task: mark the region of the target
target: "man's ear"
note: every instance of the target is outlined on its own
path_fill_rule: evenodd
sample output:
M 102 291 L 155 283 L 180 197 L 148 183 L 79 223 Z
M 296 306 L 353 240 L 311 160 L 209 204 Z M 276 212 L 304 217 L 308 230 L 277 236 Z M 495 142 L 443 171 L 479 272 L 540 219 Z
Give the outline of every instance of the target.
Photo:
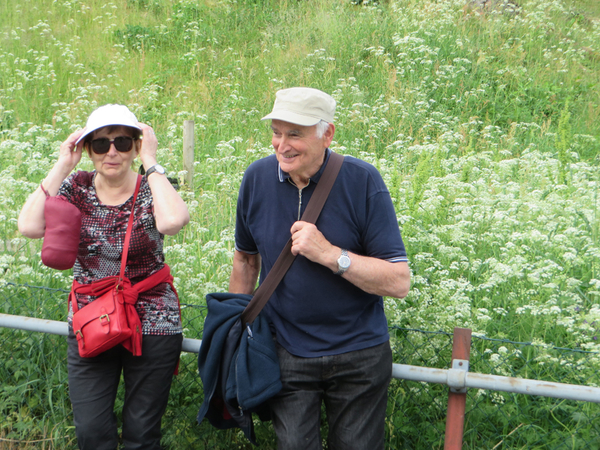
M 328 123 L 328 127 L 323 136 L 323 138 L 325 141 L 326 147 L 329 147 L 333 139 L 335 132 L 335 125 L 332 123 Z

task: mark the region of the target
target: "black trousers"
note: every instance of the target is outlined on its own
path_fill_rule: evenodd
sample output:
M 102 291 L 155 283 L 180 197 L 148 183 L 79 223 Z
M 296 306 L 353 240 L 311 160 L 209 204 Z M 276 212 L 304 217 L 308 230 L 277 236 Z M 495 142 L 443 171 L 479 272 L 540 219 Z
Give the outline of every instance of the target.
M 329 450 L 383 450 L 385 445 L 385 419 L 387 403 L 387 393 L 392 373 L 392 353 L 389 341 L 373 347 L 330 356 L 304 358 L 292 355 L 279 344 L 277 348 L 281 372 L 282 390 L 269 401 L 279 450 L 322 450 L 321 425 L 321 404 L 325 405 L 328 427 L 327 441 Z
M 161 430 L 161 420 L 167 405 L 173 374 L 179 359 L 183 338 L 181 334 L 166 336 L 143 336 L 142 355 L 136 357 L 119 345 L 93 358 L 83 358 L 79 356 L 76 338 L 71 334 L 68 338 L 68 372 L 70 397 L 73 407 L 74 421 L 79 448 L 83 450 L 116 450 L 118 446 L 118 432 L 114 406 L 121 375 L 123 373 L 125 396 L 122 414 L 122 439 L 125 450 L 143 449 L 148 450 L 160 450 Z

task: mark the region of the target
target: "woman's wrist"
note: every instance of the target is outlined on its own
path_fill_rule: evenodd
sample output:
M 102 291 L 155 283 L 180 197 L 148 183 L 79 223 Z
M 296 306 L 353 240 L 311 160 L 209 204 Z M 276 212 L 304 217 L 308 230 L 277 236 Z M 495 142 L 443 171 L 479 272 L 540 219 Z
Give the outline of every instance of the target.
M 146 171 L 151 167 L 154 165 L 158 164 L 156 158 L 151 158 L 150 157 L 142 159 L 142 163 L 145 171 Z
M 70 162 L 62 160 L 63 159 L 59 158 L 50 172 L 46 178 L 52 175 L 59 176 L 57 177 L 62 177 L 61 182 L 73 171 L 75 167 Z

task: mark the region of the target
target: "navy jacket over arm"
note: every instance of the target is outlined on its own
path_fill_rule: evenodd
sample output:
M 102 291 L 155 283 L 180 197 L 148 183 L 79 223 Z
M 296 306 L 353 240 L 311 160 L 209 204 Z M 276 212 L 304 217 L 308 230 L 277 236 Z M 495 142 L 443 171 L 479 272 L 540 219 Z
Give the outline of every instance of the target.
M 281 387 L 279 365 L 274 342 L 267 319 L 261 315 L 248 327 L 242 327 L 240 316 L 252 297 L 244 294 L 216 293 L 207 295 L 208 313 L 204 325 L 203 338 L 198 357 L 198 367 L 204 390 L 204 399 L 197 418 L 199 424 L 205 416 L 214 427 L 221 429 L 240 427 L 251 443 L 255 444 L 252 413 L 256 412 L 262 420 L 268 419 L 269 411 L 264 402 L 280 391 Z

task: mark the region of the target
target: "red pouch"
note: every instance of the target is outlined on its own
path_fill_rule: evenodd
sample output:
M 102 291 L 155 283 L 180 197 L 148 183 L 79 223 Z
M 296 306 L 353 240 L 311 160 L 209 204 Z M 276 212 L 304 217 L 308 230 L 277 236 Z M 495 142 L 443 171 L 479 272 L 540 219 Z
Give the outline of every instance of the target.
M 79 353 L 81 357 L 93 357 L 119 344 L 128 339 L 134 334 L 129 326 L 123 292 L 122 288 L 117 284 L 95 300 L 79 310 L 73 289 L 70 295 L 73 308 L 73 314 L 72 323 L 74 332 L 78 342 Z M 117 277 L 109 277 L 105 281 L 114 281 Z M 101 280 L 94 285 L 102 285 L 105 280 Z M 94 284 L 85 286 L 89 289 L 93 288 Z
M 79 209 L 62 197 L 58 196 L 52 197 L 48 193 L 42 186 L 42 190 L 45 192 L 47 197 L 45 202 L 44 213 L 46 226 L 41 254 L 42 263 L 51 268 L 59 270 L 65 270 L 73 267 L 77 256 L 80 239 L 81 221 L 81 213 Z

